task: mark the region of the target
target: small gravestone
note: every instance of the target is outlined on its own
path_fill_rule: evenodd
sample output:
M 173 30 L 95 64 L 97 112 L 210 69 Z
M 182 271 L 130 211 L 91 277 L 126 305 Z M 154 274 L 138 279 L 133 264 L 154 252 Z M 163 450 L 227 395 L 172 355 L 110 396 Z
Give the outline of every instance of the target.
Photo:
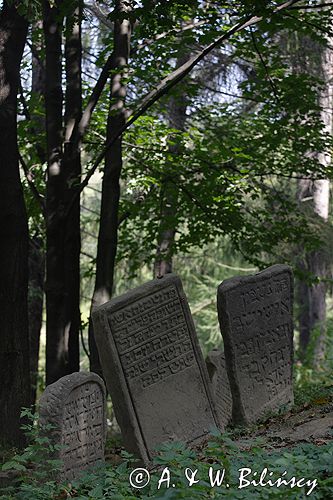
M 251 423 L 271 411 L 276 411 L 282 406 L 288 406 L 293 403 L 292 369 L 293 361 L 293 321 L 292 317 L 293 295 L 293 278 L 291 269 L 284 265 L 275 265 L 255 275 L 227 279 L 218 287 L 218 311 L 221 330 L 223 335 L 226 363 L 233 400 L 233 423 L 244 425 Z
M 106 436 L 106 398 L 104 382 L 100 377 L 93 373 L 78 372 L 61 378 L 56 382 L 48 386 L 41 397 L 39 403 L 40 423 L 41 427 L 47 424 L 51 424 L 52 428 L 48 435 L 52 443 L 62 447 L 54 453 L 52 458 L 60 460 L 62 464 L 60 475 L 60 480 L 71 480 L 75 478 L 84 470 L 100 461 L 104 461 L 104 451 Z
M 216 410 L 219 422 L 221 423 L 223 428 L 231 422 L 232 414 L 232 398 L 225 362 L 225 353 L 218 349 L 214 349 L 207 355 L 206 364 L 209 375 Z
M 190 444 L 202 441 L 210 431 L 218 426 L 209 385 L 208 375 L 197 340 L 194 326 L 186 297 L 183 291 L 181 281 L 177 276 L 170 274 L 159 279 L 154 280 L 104 304 L 93 312 L 94 331 L 104 374 L 113 403 L 116 417 L 121 429 L 125 445 L 128 450 L 136 454 L 146 463 L 150 462 L 156 447 L 166 441 L 180 441 Z

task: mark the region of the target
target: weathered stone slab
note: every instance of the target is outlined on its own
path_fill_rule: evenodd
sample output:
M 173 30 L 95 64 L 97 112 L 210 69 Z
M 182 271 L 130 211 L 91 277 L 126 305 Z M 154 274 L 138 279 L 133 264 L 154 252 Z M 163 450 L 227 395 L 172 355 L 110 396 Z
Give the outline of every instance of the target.
M 223 428 L 231 422 L 232 416 L 232 398 L 229 381 L 226 368 L 224 352 L 218 349 L 214 349 L 208 353 L 206 360 L 206 364 L 209 375 L 215 406 L 219 421 Z
M 244 425 L 254 421 L 270 411 L 275 411 L 284 405 L 290 405 L 293 401 L 292 371 L 293 359 L 293 322 L 292 318 L 293 296 L 293 278 L 291 269 L 284 265 L 275 265 L 255 275 L 227 279 L 218 287 L 218 311 L 221 330 L 223 335 L 226 363 L 233 400 L 233 422 Z
M 42 395 L 39 402 L 40 425 L 52 424 L 53 428 L 48 435 L 51 439 L 53 444 L 60 445 L 61 449 L 55 452 L 53 458 L 62 460 L 63 466 L 60 476 L 61 480 L 71 480 L 79 475 L 84 470 L 100 461 L 104 461 L 104 452 L 106 436 L 106 393 L 103 380 L 97 375 L 93 373 L 78 372 L 61 378 L 56 382 L 48 386 Z
M 114 409 L 127 449 L 140 457 L 146 464 L 150 461 L 157 446 L 164 442 L 178 440 L 190 444 L 201 440 L 214 428 L 218 427 L 209 384 L 208 375 L 197 339 L 189 307 L 180 280 L 177 276 L 170 274 L 139 287 L 97 308 L 93 313 L 94 331 L 105 378 L 113 401 Z

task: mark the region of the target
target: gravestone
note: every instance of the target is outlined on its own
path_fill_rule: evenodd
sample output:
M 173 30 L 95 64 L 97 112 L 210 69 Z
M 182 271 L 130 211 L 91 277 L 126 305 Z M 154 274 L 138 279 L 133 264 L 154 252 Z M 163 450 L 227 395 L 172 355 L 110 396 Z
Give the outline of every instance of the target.
M 151 281 L 97 308 L 93 313 L 94 331 L 104 374 L 113 403 L 116 417 L 121 429 L 126 448 L 141 458 L 145 463 L 149 463 L 157 446 L 164 442 L 173 441 L 181 441 L 191 445 L 201 441 L 218 425 L 210 391 L 207 370 L 198 343 L 189 307 L 179 278 L 171 273 L 161 278 Z
M 292 317 L 293 295 L 293 278 L 291 269 L 284 265 L 275 265 L 255 275 L 227 279 L 218 287 L 218 314 L 223 337 L 226 362 L 233 401 L 233 421 L 237 424 L 245 425 L 255 421 L 269 412 L 278 410 L 282 406 L 287 406 L 293 403 L 292 369 L 293 361 L 293 322 Z
M 206 360 L 206 365 L 211 383 L 211 387 L 219 422 L 222 424 L 222 429 L 231 422 L 232 416 L 232 397 L 225 362 L 225 357 L 224 352 L 218 349 L 214 349 L 208 353 Z
M 48 386 L 40 398 L 39 406 L 40 422 L 41 426 L 50 424 L 54 427 L 47 434 L 53 444 L 60 445 L 61 449 L 54 452 L 53 458 L 61 460 L 63 465 L 60 474 L 60 480 L 71 480 L 75 478 L 84 470 L 100 461 L 104 461 L 104 451 L 106 436 L 106 393 L 103 380 L 97 375 L 93 373 L 78 372 L 61 378 L 56 382 Z

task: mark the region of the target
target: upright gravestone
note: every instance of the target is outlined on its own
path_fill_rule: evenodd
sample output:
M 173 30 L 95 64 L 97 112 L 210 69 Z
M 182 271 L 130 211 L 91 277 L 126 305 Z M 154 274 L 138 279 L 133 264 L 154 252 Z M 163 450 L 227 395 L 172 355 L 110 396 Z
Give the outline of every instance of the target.
M 106 436 L 106 415 L 105 388 L 103 380 L 94 373 L 79 372 L 63 377 L 47 387 L 40 399 L 39 405 L 40 421 L 41 426 L 51 423 L 52 429 L 48 435 L 51 439 L 52 444 L 60 445 L 60 449 L 54 453 L 53 458 L 61 460 L 62 464 L 60 475 L 60 480 L 71 480 L 75 478 L 84 470 L 100 461 L 104 461 L 104 451 Z
M 218 349 L 214 349 L 208 353 L 206 360 L 206 365 L 211 383 L 211 387 L 219 422 L 222 424 L 222 429 L 231 422 L 232 416 L 232 398 L 229 381 L 226 368 L 224 352 Z
M 159 279 L 154 280 L 104 304 L 93 312 L 94 332 L 107 385 L 112 398 L 115 412 L 127 449 L 140 457 L 146 464 L 150 461 L 157 446 L 164 442 L 178 440 L 189 444 L 201 441 L 212 429 L 218 426 L 209 386 L 208 375 L 197 340 L 194 326 L 186 298 L 180 280 L 177 276 L 170 274 Z
M 284 265 L 275 265 L 255 275 L 227 279 L 218 287 L 218 314 L 223 337 L 226 362 L 233 399 L 233 421 L 237 424 L 247 424 L 256 420 L 268 412 L 277 410 L 282 406 L 291 404 L 293 400 L 292 371 L 293 359 L 293 322 L 292 317 L 293 295 L 293 278 L 291 269 Z

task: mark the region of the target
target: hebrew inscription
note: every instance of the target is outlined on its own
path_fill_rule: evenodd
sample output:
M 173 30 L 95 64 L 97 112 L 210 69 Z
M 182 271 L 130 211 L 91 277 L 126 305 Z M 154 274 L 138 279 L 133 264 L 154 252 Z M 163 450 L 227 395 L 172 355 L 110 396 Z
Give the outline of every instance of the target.
M 62 378 L 47 388 L 40 400 L 40 420 L 42 424 L 51 424 L 54 428 L 51 432 L 54 444 L 60 445 L 60 450 L 56 452 L 56 458 L 62 461 L 62 468 L 61 479 L 70 480 L 78 476 L 80 472 L 104 459 L 104 451 L 106 432 L 105 397 L 105 388 L 102 380 L 96 374 L 83 372 L 73 374 Z
M 293 343 L 292 301 L 293 291 L 292 273 L 289 266 L 275 265 L 256 275 L 239 278 L 234 278 L 224 281 L 218 289 L 218 310 L 221 329 L 224 341 L 227 367 L 233 396 L 233 419 L 236 423 L 245 424 L 254 421 L 269 411 L 273 411 L 284 405 L 292 404 L 293 398 L 292 377 Z
M 200 439 L 217 425 L 211 395 L 209 390 L 207 373 L 198 344 L 190 312 L 179 278 L 174 275 L 168 275 L 160 279 L 154 280 L 98 308 L 93 315 L 96 338 L 103 369 L 114 406 L 117 419 L 122 431 L 127 448 L 141 456 L 145 461 L 149 461 L 157 445 L 170 440 L 180 440 L 189 443 Z
M 193 346 L 189 336 L 185 318 L 176 288 L 173 286 L 157 292 L 114 315 L 110 320 L 110 324 L 118 350 L 125 375 L 128 379 L 137 381 L 144 388 L 161 381 L 192 366 L 195 362 Z

